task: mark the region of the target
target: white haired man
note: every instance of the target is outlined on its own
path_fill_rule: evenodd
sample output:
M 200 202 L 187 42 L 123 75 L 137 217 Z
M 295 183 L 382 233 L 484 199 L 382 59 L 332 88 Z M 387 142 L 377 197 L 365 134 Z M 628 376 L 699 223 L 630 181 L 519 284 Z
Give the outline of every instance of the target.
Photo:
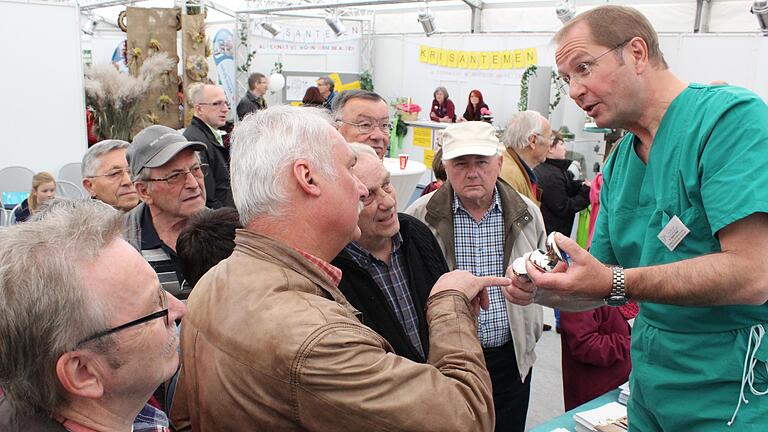
M 509 120 L 502 139 L 506 150 L 502 153 L 503 163 L 500 173 L 500 177 L 513 187 L 516 191 L 530 199 L 538 205 L 540 200 L 540 191 L 537 191 L 537 185 L 536 176 L 533 169 L 544 161 L 552 143 L 553 136 L 549 121 L 539 113 L 529 110 L 517 113 Z
M 389 150 L 391 125 L 387 103 L 381 96 L 373 92 L 362 90 L 349 90 L 334 98 L 333 114 L 339 133 L 349 142 L 357 142 L 366 144 L 373 148 L 379 159 L 383 159 Z
M 228 431 L 251 430 L 365 431 L 401 430 L 490 431 L 494 422 L 489 378 L 484 367 L 481 348 L 474 337 L 475 320 L 471 310 L 483 303 L 484 286 L 511 283 L 504 277 L 477 278 L 465 272 L 446 273 L 435 285 L 425 306 L 430 333 L 428 364 L 419 364 L 395 355 L 386 340 L 359 321 L 356 312 L 337 287 L 341 271 L 329 263 L 351 240 L 359 238 L 358 213 L 368 190 L 352 173 L 357 159 L 322 109 L 281 106 L 265 109 L 247 117 L 235 131 L 232 171 L 236 205 L 245 229 L 237 231 L 235 251 L 201 278 L 188 301 L 189 313 L 181 330 L 183 366 L 172 413 L 176 427 L 183 429 Z
M 0 233 L 0 249 L 13 252 L 0 255 L 0 302 L 3 306 L 3 318 L 0 322 L 0 384 L 6 396 L 0 396 L 0 431 L 169 431 L 166 414 L 147 403 L 154 390 L 174 374 L 179 366 L 178 341 L 174 322 L 184 316 L 186 306 L 162 289 L 154 272 L 137 251 L 121 238 L 121 216 L 118 211 L 97 200 L 62 200 L 50 204 L 31 222 L 4 229 Z
M 103 140 L 90 147 L 83 157 L 81 166 L 82 182 L 83 186 L 91 198 L 100 200 L 122 211 L 128 211 L 134 208 L 140 202 L 131 178 L 131 172 L 126 159 L 126 153 L 129 143 L 121 140 Z

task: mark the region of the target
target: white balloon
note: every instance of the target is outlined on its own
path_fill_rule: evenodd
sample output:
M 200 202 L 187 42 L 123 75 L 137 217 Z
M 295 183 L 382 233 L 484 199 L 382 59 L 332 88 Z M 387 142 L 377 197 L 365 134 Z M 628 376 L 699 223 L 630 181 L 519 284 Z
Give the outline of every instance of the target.
M 269 83 L 268 87 L 270 91 L 274 92 L 282 90 L 285 84 L 285 78 L 282 74 L 274 73 L 269 78 Z

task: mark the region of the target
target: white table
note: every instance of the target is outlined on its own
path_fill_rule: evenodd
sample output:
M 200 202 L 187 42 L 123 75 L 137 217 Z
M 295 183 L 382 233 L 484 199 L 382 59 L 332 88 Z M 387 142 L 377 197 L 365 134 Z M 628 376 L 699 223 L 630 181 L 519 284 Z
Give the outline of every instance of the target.
M 399 164 L 399 159 L 389 158 L 384 158 L 384 165 L 391 176 L 390 182 L 395 189 L 397 194 L 397 209 L 399 213 L 406 208 L 408 203 L 418 184 L 421 177 L 427 170 L 426 166 L 421 162 L 409 160 L 407 163 L 406 168 L 401 170 Z

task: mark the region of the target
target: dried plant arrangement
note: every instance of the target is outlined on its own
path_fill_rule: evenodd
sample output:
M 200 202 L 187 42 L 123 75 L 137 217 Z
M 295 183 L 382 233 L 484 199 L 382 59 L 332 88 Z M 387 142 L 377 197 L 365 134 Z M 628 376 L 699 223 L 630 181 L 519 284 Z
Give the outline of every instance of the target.
M 164 53 L 159 53 L 146 57 L 136 76 L 120 73 L 113 65 L 101 65 L 86 69 L 85 80 L 85 90 L 87 103 L 93 108 L 95 119 L 95 131 L 101 139 L 120 139 L 130 141 L 132 128 L 139 116 L 137 109 L 139 103 L 150 91 L 162 86 L 161 76 L 176 67 L 175 61 L 170 58 Z

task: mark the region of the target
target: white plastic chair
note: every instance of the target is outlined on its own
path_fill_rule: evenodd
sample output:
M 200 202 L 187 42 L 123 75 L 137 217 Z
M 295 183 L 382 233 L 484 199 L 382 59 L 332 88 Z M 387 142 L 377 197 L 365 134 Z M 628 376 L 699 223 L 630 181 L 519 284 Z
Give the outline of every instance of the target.
M 82 189 L 81 185 L 83 180 L 81 172 L 81 162 L 74 162 L 72 163 L 68 163 L 62 166 L 59 170 L 57 177 L 58 179 L 67 181 L 75 184 L 78 188 Z
M 56 190 L 57 196 L 65 198 L 74 199 L 86 198 L 85 192 L 75 184 L 71 182 L 66 180 L 58 179 L 56 182 Z
M 32 179 L 35 173 L 31 170 L 25 167 L 17 166 L 11 166 L 0 169 L 0 199 L 2 199 L 3 192 L 26 192 L 31 189 Z
M 16 224 L 15 214 L 17 210 L 21 208 L 21 203 L 19 203 L 12 209 L 8 215 L 8 225 L 12 225 Z

